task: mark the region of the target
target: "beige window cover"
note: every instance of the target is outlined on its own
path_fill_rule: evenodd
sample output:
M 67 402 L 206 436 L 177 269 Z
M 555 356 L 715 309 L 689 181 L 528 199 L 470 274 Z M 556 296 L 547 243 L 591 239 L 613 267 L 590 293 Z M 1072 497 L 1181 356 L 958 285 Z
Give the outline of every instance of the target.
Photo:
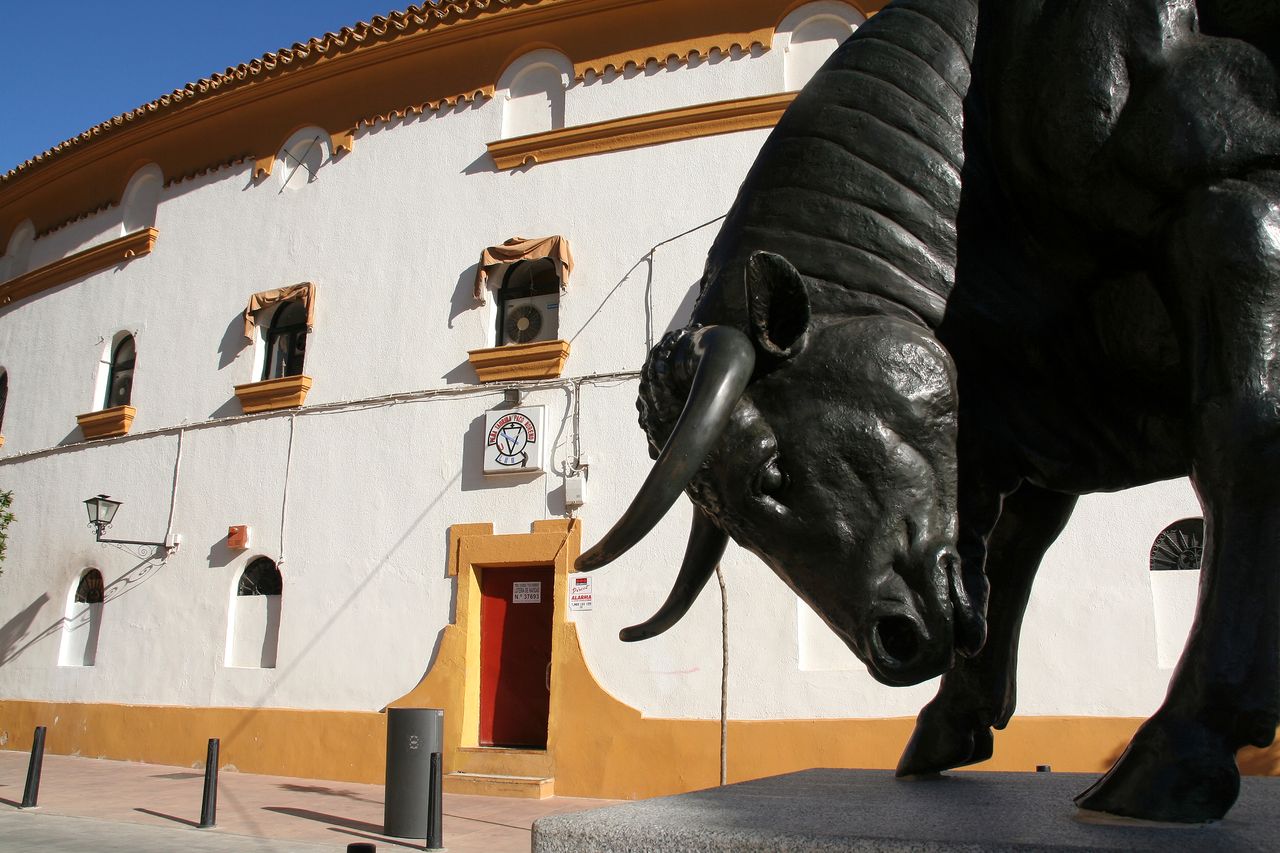
M 562 290 L 567 288 L 573 265 L 573 259 L 567 239 L 559 235 L 539 238 L 512 237 L 499 246 L 487 247 L 482 254 L 477 272 L 474 291 L 475 300 L 485 303 L 486 286 L 489 275 L 503 265 L 524 260 L 534 260 L 550 257 L 558 264 Z
M 301 302 L 306 309 L 308 332 L 313 328 L 316 296 L 315 284 L 307 282 L 256 293 L 251 296 L 244 314 L 244 336 L 250 340 L 254 338 L 255 319 L 254 315 L 258 311 L 286 301 L 296 300 Z

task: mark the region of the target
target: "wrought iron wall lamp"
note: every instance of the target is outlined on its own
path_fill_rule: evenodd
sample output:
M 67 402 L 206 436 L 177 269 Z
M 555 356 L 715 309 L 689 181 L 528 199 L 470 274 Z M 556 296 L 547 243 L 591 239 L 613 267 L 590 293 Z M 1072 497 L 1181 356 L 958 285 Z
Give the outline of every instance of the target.
M 108 539 L 103 537 L 103 532 L 110 526 L 121 504 L 103 493 L 84 501 L 89 519 L 89 525 L 95 529 L 95 539 L 98 543 L 152 547 L 165 551 L 168 554 L 176 551 L 180 543 L 180 537 L 176 535 L 167 536 L 164 542 L 153 542 L 133 540 Z

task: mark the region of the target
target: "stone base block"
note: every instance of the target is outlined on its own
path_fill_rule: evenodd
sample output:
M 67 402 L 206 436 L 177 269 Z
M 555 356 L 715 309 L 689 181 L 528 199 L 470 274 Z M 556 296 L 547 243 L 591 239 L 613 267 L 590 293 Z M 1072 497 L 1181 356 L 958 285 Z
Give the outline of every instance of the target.
M 1215 824 L 1194 826 L 1092 821 L 1071 800 L 1097 777 L 1091 774 L 962 772 L 931 780 L 901 781 L 887 771 L 816 769 L 670 797 L 641 801 L 585 812 L 540 818 L 533 826 L 533 853 L 643 853 L 792 851 L 799 853 L 958 851 L 1265 851 L 1280 850 L 1280 778 L 1246 777 L 1239 800 L 1226 820 Z

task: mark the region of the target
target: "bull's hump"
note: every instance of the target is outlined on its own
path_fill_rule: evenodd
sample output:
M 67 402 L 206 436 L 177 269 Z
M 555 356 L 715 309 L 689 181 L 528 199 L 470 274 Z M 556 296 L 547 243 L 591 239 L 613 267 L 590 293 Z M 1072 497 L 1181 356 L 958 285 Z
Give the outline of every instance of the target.
M 962 103 L 968 88 L 976 15 L 976 0 L 898 0 L 862 26 L 830 59 L 803 90 L 772 133 L 746 180 L 712 251 L 708 268 L 732 278 L 753 251 L 771 251 L 786 257 L 803 275 L 822 283 L 814 295 L 814 311 L 838 313 L 847 293 L 860 293 L 897 303 L 936 326 L 955 278 L 957 213 L 963 164 Z M 707 301 L 735 315 L 740 284 L 710 280 Z

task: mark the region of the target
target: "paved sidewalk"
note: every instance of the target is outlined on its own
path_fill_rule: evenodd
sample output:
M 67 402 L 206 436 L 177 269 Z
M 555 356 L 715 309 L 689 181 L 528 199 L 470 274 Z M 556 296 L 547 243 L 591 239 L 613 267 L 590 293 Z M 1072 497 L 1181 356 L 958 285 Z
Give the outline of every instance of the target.
M 379 852 L 422 848 L 422 841 L 383 837 L 383 786 L 220 772 L 217 829 L 197 830 L 203 785 L 203 772 L 186 768 L 50 755 L 45 755 L 38 810 L 20 811 L 29 753 L 0 750 L 0 850 L 85 851 L 182 851 L 186 853 L 217 853 L 240 850 L 273 853 L 317 853 L 324 850 L 344 851 L 350 842 L 374 842 Z M 443 798 L 445 847 L 452 853 L 528 853 L 532 821 L 542 815 L 575 812 L 607 805 L 615 801 L 556 797 L 544 801 L 445 794 Z

